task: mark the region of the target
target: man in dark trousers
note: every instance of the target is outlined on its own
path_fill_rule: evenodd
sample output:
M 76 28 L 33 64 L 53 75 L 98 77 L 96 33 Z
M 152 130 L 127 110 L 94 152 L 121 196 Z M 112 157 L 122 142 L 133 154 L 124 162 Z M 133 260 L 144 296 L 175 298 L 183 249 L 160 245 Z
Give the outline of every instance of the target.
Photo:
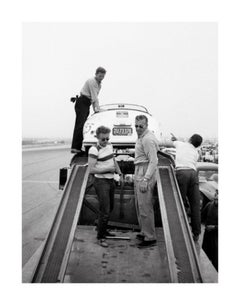
M 91 104 L 95 113 L 100 111 L 99 104 L 98 95 L 100 91 L 101 87 L 101 83 L 105 76 L 106 70 L 100 66 L 96 70 L 95 77 L 87 80 L 84 85 L 80 92 L 80 97 L 76 99 L 75 107 L 76 117 L 75 125 L 74 130 L 71 149 L 71 153 L 82 154 L 83 130 L 84 125 L 86 121 L 90 111 L 90 106 Z
M 199 135 L 194 133 L 187 142 L 178 141 L 176 137 L 172 135 L 173 144 L 176 148 L 176 157 L 175 161 L 176 167 L 176 176 L 181 194 L 185 208 L 187 208 L 187 198 L 189 203 L 191 212 L 191 224 L 193 236 L 194 241 L 197 242 L 199 238 L 201 231 L 201 225 L 200 202 L 200 197 L 198 176 L 196 167 L 199 156 L 198 148 L 200 148 L 203 138 Z
M 96 136 L 98 140 L 98 143 L 90 148 L 88 156 L 88 165 L 90 173 L 95 175 L 94 183 L 94 187 L 99 201 L 99 208 L 100 212 L 98 220 L 98 232 L 97 237 L 99 244 L 103 247 L 109 247 L 105 239 L 106 236 L 112 236 L 112 233 L 107 231 L 107 225 L 111 211 L 113 210 L 114 204 L 114 188 L 115 190 L 114 174 L 115 172 L 121 175 L 121 171 L 114 157 L 113 148 L 112 144 L 109 143 L 110 129 L 104 126 L 99 126 L 96 131 Z

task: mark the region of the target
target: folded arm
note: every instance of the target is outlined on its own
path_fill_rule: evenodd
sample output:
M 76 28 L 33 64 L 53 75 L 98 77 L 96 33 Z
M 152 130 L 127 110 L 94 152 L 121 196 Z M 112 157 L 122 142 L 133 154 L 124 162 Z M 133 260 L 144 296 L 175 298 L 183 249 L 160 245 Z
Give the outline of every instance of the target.
M 92 174 L 97 174 L 114 173 L 115 171 L 115 166 L 107 166 L 103 168 L 99 169 L 100 168 L 96 168 L 97 160 L 97 159 L 90 156 L 88 158 L 88 164 L 89 172 Z

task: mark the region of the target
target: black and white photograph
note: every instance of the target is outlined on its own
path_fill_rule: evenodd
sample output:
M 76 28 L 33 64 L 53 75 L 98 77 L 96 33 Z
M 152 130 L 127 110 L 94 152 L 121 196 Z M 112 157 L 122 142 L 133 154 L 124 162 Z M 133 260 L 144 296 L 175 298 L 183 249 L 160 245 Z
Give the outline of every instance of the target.
M 238 8 L 236 0 L 227 1 L 205 0 L 200 2 L 188 0 L 178 1 L 145 0 L 59 1 L 12 1 L 1 4 L 1 90 L 2 96 L 1 140 L 2 144 L 1 155 L 2 216 L 1 221 L 2 304 L 68 304 L 72 302 L 91 304 L 146 304 L 167 302 L 169 304 L 238 303 L 239 263 L 238 225 L 239 221 L 238 186 L 238 116 L 240 53 L 238 34 L 239 24 Z
M 217 98 L 218 78 L 218 25 L 213 22 L 156 22 L 108 23 L 23 23 L 23 102 L 22 181 L 22 282 L 46 283 L 218 283 L 218 102 Z

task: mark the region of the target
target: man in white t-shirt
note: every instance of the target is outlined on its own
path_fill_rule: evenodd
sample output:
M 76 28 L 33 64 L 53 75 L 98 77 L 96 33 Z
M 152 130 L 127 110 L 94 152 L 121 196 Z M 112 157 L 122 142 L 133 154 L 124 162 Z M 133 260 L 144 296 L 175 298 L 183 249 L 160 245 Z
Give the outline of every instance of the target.
M 88 166 L 90 171 L 95 177 L 94 182 L 94 186 L 96 193 L 98 197 L 100 209 L 101 214 L 99 215 L 98 222 L 98 230 L 97 239 L 99 240 L 99 244 L 104 247 L 109 247 L 105 239 L 106 235 L 110 235 L 107 231 L 107 225 L 109 217 L 114 205 L 114 193 L 115 185 L 113 177 L 115 172 L 121 175 L 120 169 L 117 163 L 114 158 L 113 149 L 112 145 L 107 141 L 109 141 L 110 129 L 103 126 L 99 126 L 96 131 L 96 136 L 98 140 L 98 144 L 93 146 L 89 149 L 88 160 Z
M 199 236 L 201 232 L 201 224 L 200 203 L 200 199 L 199 184 L 196 166 L 199 157 L 199 153 L 198 149 L 202 143 L 202 138 L 199 134 L 195 134 L 190 137 L 189 142 L 184 142 L 178 141 L 174 134 L 172 137 L 173 144 L 176 149 L 176 157 L 175 161 L 176 167 L 176 176 L 182 197 L 185 207 L 187 207 L 187 198 L 189 203 L 191 212 L 191 224 L 193 236 L 194 241 L 198 241 Z

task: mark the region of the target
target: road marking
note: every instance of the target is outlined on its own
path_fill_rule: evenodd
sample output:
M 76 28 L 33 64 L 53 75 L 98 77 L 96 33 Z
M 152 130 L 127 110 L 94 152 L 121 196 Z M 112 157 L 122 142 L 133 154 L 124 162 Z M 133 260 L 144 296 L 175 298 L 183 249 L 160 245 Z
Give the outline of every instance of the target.
M 52 180 L 54 181 L 49 181 L 35 180 L 23 180 L 22 183 L 39 183 L 48 184 L 46 183 L 58 184 L 59 182 L 60 181 Z

